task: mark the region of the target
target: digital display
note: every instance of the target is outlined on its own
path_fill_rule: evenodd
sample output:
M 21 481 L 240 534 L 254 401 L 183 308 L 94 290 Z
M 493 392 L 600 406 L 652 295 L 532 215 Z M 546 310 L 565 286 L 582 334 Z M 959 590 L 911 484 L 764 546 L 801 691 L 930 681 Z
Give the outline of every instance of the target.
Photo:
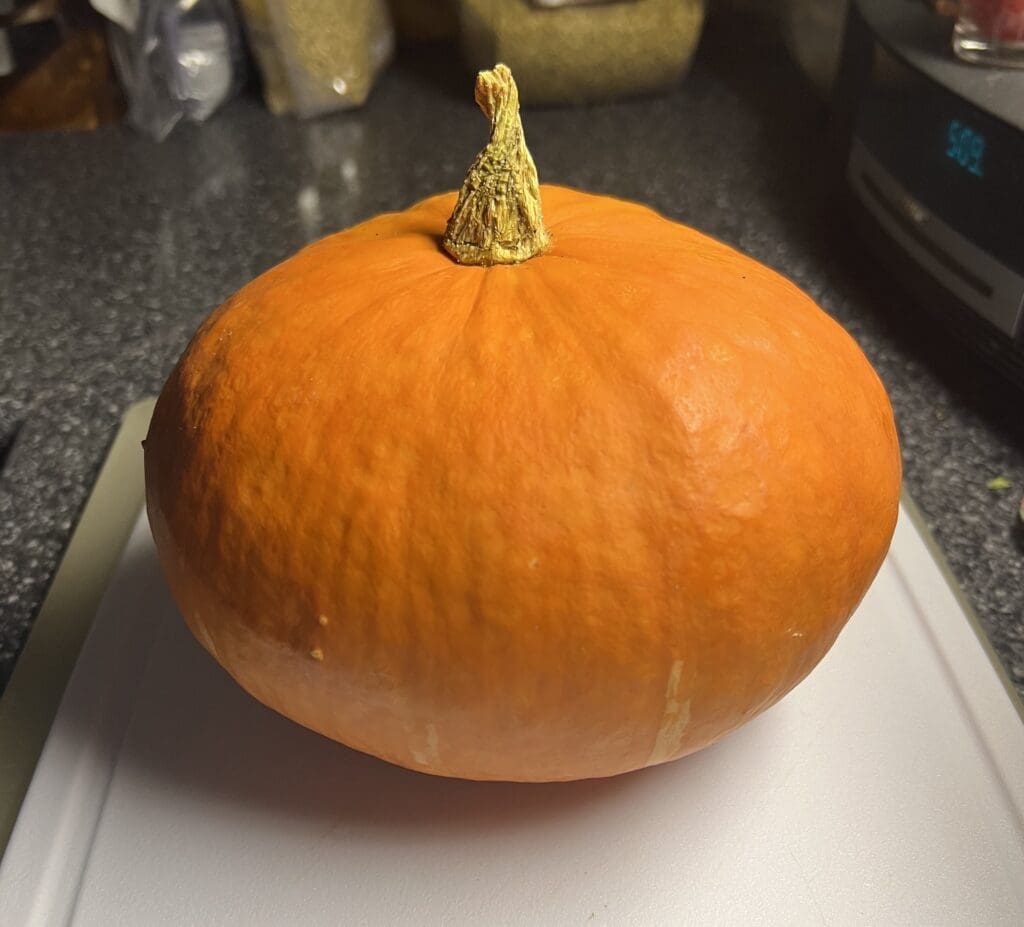
M 933 217 L 940 220 L 1004 265 L 1024 275 L 1024 134 L 898 59 L 879 43 L 871 47 L 870 71 L 858 102 L 853 130 L 856 137 L 913 199 L 922 204 Z
M 986 138 L 959 120 L 954 119 L 949 122 L 947 130 L 945 156 L 956 163 L 968 173 L 979 178 L 984 177 L 984 158 L 987 145 Z

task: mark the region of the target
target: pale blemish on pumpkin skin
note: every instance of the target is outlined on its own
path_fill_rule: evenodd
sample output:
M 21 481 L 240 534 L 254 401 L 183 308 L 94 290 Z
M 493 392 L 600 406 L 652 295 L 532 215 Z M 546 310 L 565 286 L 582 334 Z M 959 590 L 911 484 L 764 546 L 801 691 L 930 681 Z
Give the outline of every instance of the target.
M 425 728 L 426 738 L 426 746 L 425 750 L 410 749 L 414 760 L 422 767 L 436 767 L 439 763 L 440 759 L 439 750 L 439 736 L 436 727 L 433 723 L 428 723 Z
M 309 652 L 309 656 L 314 660 L 318 662 L 322 662 L 324 658 L 323 650 L 319 648 L 314 648 Z
M 319 625 L 322 627 L 326 627 L 328 625 L 329 621 L 327 616 L 323 614 L 319 615 L 317 620 Z
M 683 660 L 675 660 L 672 665 L 666 684 L 665 705 L 662 721 L 652 750 L 646 762 L 646 766 L 656 765 L 672 759 L 680 752 L 683 734 L 690 721 L 691 707 L 691 700 L 680 701 L 678 697 L 683 667 Z

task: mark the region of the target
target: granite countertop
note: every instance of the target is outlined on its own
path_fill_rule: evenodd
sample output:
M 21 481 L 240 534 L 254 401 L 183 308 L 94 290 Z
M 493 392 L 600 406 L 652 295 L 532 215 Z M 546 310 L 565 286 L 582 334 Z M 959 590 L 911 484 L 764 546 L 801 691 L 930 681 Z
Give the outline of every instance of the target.
M 309 122 L 272 118 L 253 96 L 236 100 L 205 125 L 180 127 L 161 145 L 118 126 L 78 135 L 0 136 L 0 549 L 0 690 L 7 680 L 125 408 L 160 386 L 199 320 L 235 289 L 312 239 L 385 210 L 396 210 L 440 189 L 456 188 L 487 130 L 471 99 L 472 78 L 445 53 L 404 54 L 384 77 L 365 108 Z M 530 109 L 524 120 L 541 179 L 635 199 L 713 234 L 785 273 L 812 294 L 861 344 L 891 392 L 902 439 L 906 482 L 1013 681 L 1024 694 L 1024 532 L 1015 515 L 1024 485 L 1024 424 L 1019 393 L 987 375 L 974 357 L 922 315 L 860 248 L 830 195 L 825 160 L 826 108 L 800 74 L 777 36 L 752 12 L 733 11 L 712 17 L 690 77 L 671 95 L 598 107 Z M 1013 484 L 1000 492 L 987 486 L 999 475 Z

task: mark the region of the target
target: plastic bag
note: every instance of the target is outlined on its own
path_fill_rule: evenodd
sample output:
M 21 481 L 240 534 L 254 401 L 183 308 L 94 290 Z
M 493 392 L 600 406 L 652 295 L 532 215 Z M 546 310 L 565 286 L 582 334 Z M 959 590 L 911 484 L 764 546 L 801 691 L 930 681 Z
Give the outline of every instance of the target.
M 182 118 L 198 122 L 205 120 L 224 102 L 236 93 L 244 80 L 244 56 L 238 20 L 231 0 L 91 0 L 93 6 L 111 20 L 110 32 L 112 58 L 128 99 L 128 121 L 141 131 L 157 140 L 162 140 Z

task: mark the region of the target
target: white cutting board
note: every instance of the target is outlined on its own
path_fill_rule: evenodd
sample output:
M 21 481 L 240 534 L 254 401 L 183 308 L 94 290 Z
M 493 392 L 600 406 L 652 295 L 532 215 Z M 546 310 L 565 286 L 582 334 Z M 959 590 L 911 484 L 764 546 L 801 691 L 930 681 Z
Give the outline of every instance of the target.
M 717 746 L 682 761 L 613 779 L 554 785 L 481 784 L 439 779 L 401 770 L 321 738 L 261 707 L 233 684 L 186 632 L 160 576 L 147 528 L 140 517 L 65 695 L 0 870 L 0 922 L 6 927 L 349 925 L 617 925 L 962 925 L 1024 926 L 1024 724 L 951 589 L 904 510 L 889 557 L 862 606 L 820 667 L 784 701 Z

